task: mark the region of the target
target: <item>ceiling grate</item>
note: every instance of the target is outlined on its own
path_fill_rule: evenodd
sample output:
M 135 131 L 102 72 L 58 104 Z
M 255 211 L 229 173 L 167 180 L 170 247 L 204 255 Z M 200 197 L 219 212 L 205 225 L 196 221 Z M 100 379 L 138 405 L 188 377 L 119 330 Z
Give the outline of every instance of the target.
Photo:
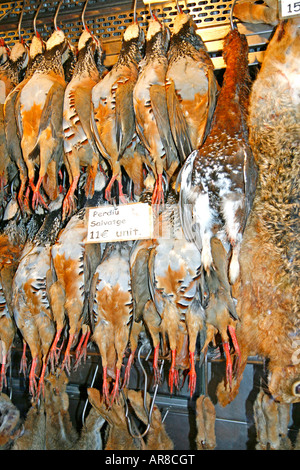
M 133 18 L 133 2 L 124 1 L 90 0 L 87 6 L 85 17 L 85 21 L 90 30 L 100 38 L 106 53 L 106 65 L 112 65 L 115 61 L 121 45 L 122 34 Z M 223 40 L 229 29 L 231 0 L 200 0 L 192 2 L 180 2 L 184 11 L 191 14 L 198 27 L 198 31 L 204 41 L 217 68 L 223 67 L 222 52 Z M 82 30 L 81 13 L 85 2 L 73 0 L 64 0 L 58 15 L 58 23 L 72 43 L 77 43 Z M 0 2 L 0 17 L 7 13 L 0 23 L 0 37 L 4 38 L 10 47 L 18 40 L 18 34 L 17 27 L 23 3 L 21 0 L 14 2 Z M 247 35 L 249 47 L 249 62 L 254 63 L 261 58 L 272 29 L 266 25 L 246 25 L 239 24 L 239 30 Z M 42 6 L 37 19 L 37 29 L 43 38 L 47 38 L 53 29 L 53 19 L 58 3 L 57 1 L 46 1 Z M 29 43 L 33 34 L 33 18 L 39 3 L 33 0 L 26 0 L 24 7 L 24 12 L 21 27 L 21 35 Z M 166 24 L 172 32 L 174 19 L 177 14 L 176 1 L 152 5 L 152 9 L 160 20 Z M 137 8 L 138 20 L 141 26 L 146 30 L 150 15 L 149 8 L 140 1 Z

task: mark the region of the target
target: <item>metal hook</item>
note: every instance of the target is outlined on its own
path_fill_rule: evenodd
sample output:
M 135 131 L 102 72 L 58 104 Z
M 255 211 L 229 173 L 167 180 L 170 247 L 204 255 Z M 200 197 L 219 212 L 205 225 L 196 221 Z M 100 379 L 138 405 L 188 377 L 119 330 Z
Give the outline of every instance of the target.
M 83 8 L 82 13 L 81 20 L 83 24 L 83 28 L 86 29 L 87 29 L 84 18 L 85 13 L 87 5 L 89 0 L 86 0 L 86 1 Z
M 234 0 L 231 6 L 230 15 L 230 20 L 231 30 L 237 29 L 237 27 L 235 23 L 233 21 L 233 11 L 235 4 L 237 0 Z
M 9 14 L 13 11 L 16 5 L 16 1 L 13 6 L 4 13 L 0 18 L 0 22 Z
M 63 3 L 64 0 L 60 0 L 60 2 L 58 4 L 54 17 L 54 26 L 55 30 L 58 30 L 59 29 L 57 25 L 57 19 L 60 8 Z
M 145 346 L 145 343 L 139 348 L 138 355 L 138 361 L 143 372 L 144 376 L 144 396 L 143 401 L 144 409 L 146 413 L 147 417 L 147 425 L 145 430 L 143 434 L 135 435 L 132 430 L 131 421 L 128 412 L 129 412 L 127 402 L 124 398 L 125 406 L 125 416 L 127 420 L 128 424 L 129 432 L 133 438 L 137 438 L 141 439 L 147 434 L 150 428 L 151 424 L 152 415 L 156 397 L 158 389 L 158 384 L 155 386 L 153 395 L 149 410 L 148 412 L 147 405 L 147 382 L 148 384 L 147 374 L 142 364 L 140 356 L 141 356 L 141 352 Z M 162 372 L 163 367 L 164 363 L 164 360 L 161 360 L 160 375 Z M 148 361 L 151 351 L 150 350 L 146 358 Z
M 82 425 L 84 425 L 85 419 L 85 414 L 88 403 L 88 397 L 86 400 L 82 414 Z M 91 388 L 93 387 L 99 367 L 97 363 L 94 373 L 90 387 Z
M 38 36 L 38 33 L 36 27 L 36 23 L 37 17 L 41 8 L 43 4 L 43 1 L 41 1 L 34 16 L 33 25 L 35 35 Z
M 134 5 L 134 12 L 133 17 L 134 23 L 137 23 L 137 0 L 135 0 Z
M 18 26 L 18 30 L 19 42 L 22 42 L 21 31 L 21 25 L 24 12 L 25 6 L 25 0 L 23 2 L 23 3 L 19 19 Z
M 180 1 L 176 0 L 176 4 L 178 13 L 183 13 L 183 11 L 180 5 L 179 6 L 179 2 Z

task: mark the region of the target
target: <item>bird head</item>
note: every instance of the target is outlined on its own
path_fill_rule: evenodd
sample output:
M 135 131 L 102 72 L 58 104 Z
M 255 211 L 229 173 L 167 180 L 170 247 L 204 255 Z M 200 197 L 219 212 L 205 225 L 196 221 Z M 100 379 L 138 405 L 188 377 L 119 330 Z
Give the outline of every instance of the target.
M 28 49 L 26 45 L 22 42 L 17 42 L 12 48 L 11 50 L 10 57 L 11 62 L 17 64 L 19 69 L 25 69 L 27 66 L 29 58 Z
M 287 403 L 300 403 L 300 353 L 295 350 L 295 363 L 285 367 L 276 366 L 271 369 L 269 375 L 268 388 L 273 397 L 277 401 Z
M 8 59 L 10 55 L 10 50 L 6 44 L 3 38 L 0 38 L 0 65 L 3 65 Z

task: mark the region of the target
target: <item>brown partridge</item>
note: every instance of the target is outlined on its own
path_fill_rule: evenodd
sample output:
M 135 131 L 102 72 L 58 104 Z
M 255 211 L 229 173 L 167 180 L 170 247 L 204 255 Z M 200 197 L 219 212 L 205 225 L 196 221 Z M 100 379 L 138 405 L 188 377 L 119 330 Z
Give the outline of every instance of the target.
M 92 88 L 99 82 L 106 69 L 102 64 L 102 57 L 103 53 L 99 40 L 86 29 L 80 35 L 78 46 L 78 58 L 73 72 L 71 81 L 67 85 L 64 97 L 63 120 L 64 144 L 64 160 L 68 173 L 70 186 L 64 200 L 63 209 L 63 215 L 70 215 L 76 207 L 74 196 L 79 180 L 81 166 L 86 167 L 88 176 L 86 184 L 86 195 L 92 197 L 94 192 L 94 182 L 98 167 L 99 161 L 99 152 L 93 139 L 92 132 L 90 127 L 91 99 Z
M 91 122 L 93 134 L 99 150 L 103 157 L 108 161 L 112 174 L 110 181 L 106 189 L 106 199 L 111 201 L 111 194 L 112 186 L 116 180 L 118 184 L 119 198 L 120 202 L 127 202 L 123 192 L 122 175 L 120 163 L 120 159 L 125 157 L 127 147 L 130 146 L 135 135 L 135 119 L 133 105 L 133 88 L 136 82 L 138 74 L 138 64 L 141 58 L 141 51 L 144 41 L 144 33 L 136 21 L 128 26 L 123 35 L 122 46 L 116 63 L 107 75 L 97 84 L 92 88 L 92 103 Z
M 104 399 L 108 404 L 112 404 L 117 397 L 119 392 L 119 385 L 121 369 L 123 362 L 123 356 L 129 340 L 130 325 L 132 320 L 132 304 L 133 302 L 131 290 L 129 256 L 132 243 L 126 242 L 107 243 L 101 262 L 96 270 L 92 283 L 90 297 L 91 309 L 93 316 L 93 334 L 92 339 L 97 344 L 101 356 L 103 372 L 103 382 L 102 386 Z M 109 396 L 109 387 L 107 378 L 108 374 L 114 379 L 114 385 L 111 394 L 111 399 Z

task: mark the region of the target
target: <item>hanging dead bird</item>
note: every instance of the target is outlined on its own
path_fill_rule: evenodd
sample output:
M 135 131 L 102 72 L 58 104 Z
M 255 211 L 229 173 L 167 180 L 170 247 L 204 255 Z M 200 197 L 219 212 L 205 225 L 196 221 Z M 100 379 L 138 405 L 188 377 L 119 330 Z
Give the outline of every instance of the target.
M 199 148 L 203 142 L 209 130 L 215 107 L 217 92 L 217 82 L 214 75 L 214 67 L 205 45 L 197 31 L 197 26 L 190 15 L 183 13 L 178 5 L 178 13 L 175 19 L 168 54 L 168 69 L 166 75 L 166 81 L 167 99 L 169 118 L 173 136 L 176 145 L 182 162 L 189 156 L 192 151 Z
M 42 2 L 41 2 L 34 16 L 34 32 L 29 49 L 29 57 L 24 78 L 21 82 L 12 89 L 5 99 L 4 108 L 4 120 L 6 143 L 10 159 L 13 161 L 19 173 L 20 185 L 18 195 L 18 201 L 22 211 L 24 211 L 23 198 L 27 180 L 27 167 L 23 158 L 21 147 L 21 141 L 18 128 L 17 117 L 15 109 L 16 100 L 21 90 L 33 74 L 40 61 L 45 50 L 45 44 L 38 32 L 36 28 L 36 19 L 42 5 Z M 26 207 L 27 211 L 30 207 Z
M 15 88 L 21 79 L 21 72 L 24 71 L 28 63 L 28 50 L 21 35 L 20 31 L 24 8 L 24 4 L 20 16 L 18 25 L 19 41 L 14 44 L 10 52 L 6 47 L 3 40 L 2 49 L 5 55 L 2 55 L 2 62 L 0 66 L 0 82 L 1 86 L 0 101 L 0 196 L 2 201 L 4 197 L 4 186 L 10 181 L 10 175 L 16 172 L 18 168 L 14 166 L 15 160 L 11 159 L 10 150 L 10 144 L 5 133 L 5 122 L 4 118 L 5 108 L 4 110 L 5 101 L 10 92 Z
M 149 21 L 146 40 L 145 56 L 139 65 L 139 75 L 133 93 L 133 98 L 137 132 L 142 142 L 148 151 L 151 162 L 151 168 L 156 180 L 155 189 L 153 194 L 152 203 L 160 205 L 164 202 L 163 174 L 167 172 L 168 176 L 171 176 L 179 165 L 179 159 L 170 128 L 167 105 L 165 85 L 165 80 L 168 63 L 167 58 L 167 52 L 169 44 L 170 34 L 169 29 L 161 24 L 151 12 L 152 16 Z
M 15 322 L 22 335 L 23 339 L 29 346 L 32 358 L 32 362 L 29 377 L 29 391 L 34 397 L 43 391 L 45 375 L 49 357 L 49 351 L 55 335 L 55 324 L 52 315 L 49 300 L 48 293 L 51 268 L 51 247 L 55 241 L 62 224 L 62 204 L 63 196 L 61 193 L 57 199 L 49 204 L 49 211 L 45 217 L 42 225 L 34 239 L 26 244 L 13 281 L 12 298 L 12 303 Z M 42 368 L 40 372 L 39 384 L 37 389 L 36 379 L 36 375 L 41 365 L 40 360 L 42 360 Z
M 171 364 L 169 372 L 169 386 L 172 394 L 174 383 L 177 388 L 179 384 L 178 369 L 176 365 L 176 355 L 180 348 L 181 334 L 186 332 L 187 320 L 192 329 L 192 317 L 187 316 L 197 292 L 201 261 L 199 251 L 196 246 L 185 239 L 180 222 L 177 194 L 170 188 L 166 205 L 159 219 L 159 230 L 149 257 L 149 282 L 152 301 L 160 318 L 158 330 L 163 339 L 166 350 L 171 350 Z M 191 395 L 195 391 L 196 375 L 194 364 L 195 343 L 191 335 L 190 352 L 190 381 Z M 148 304 L 150 311 L 145 311 L 145 323 L 149 322 L 147 317 L 151 311 L 153 316 L 153 308 Z M 197 338 L 198 325 L 194 322 L 194 332 Z M 157 366 L 155 360 L 153 365 L 155 373 Z M 156 361 L 158 351 L 153 355 Z M 158 343 L 155 348 L 160 348 Z
M 87 206 L 93 207 L 104 203 L 104 189 L 107 180 L 103 173 L 98 172 L 95 179 L 95 189 L 93 198 L 86 200 L 83 205 L 70 219 L 59 235 L 51 250 L 53 282 L 49 290 L 50 302 L 56 329 L 56 334 L 50 352 L 51 366 L 58 362 L 57 345 L 67 324 L 68 341 L 64 354 L 62 367 L 70 373 L 71 362 L 70 353 L 72 347 L 76 342 L 81 331 L 85 336 L 83 340 L 85 349 L 90 335 L 90 330 L 85 323 L 89 323 L 87 319 L 88 313 L 88 295 L 92 278 L 101 258 L 101 244 L 85 244 L 84 241 L 87 235 Z M 79 357 L 83 351 L 79 351 Z
M 55 30 L 46 43 L 46 50 L 32 76 L 19 93 L 16 105 L 19 132 L 21 137 L 21 148 L 28 171 L 29 186 L 33 192 L 32 205 L 35 209 L 38 204 L 47 205 L 40 191 L 47 174 L 47 196 L 52 200 L 56 199 L 58 192 L 58 173 L 63 161 L 63 140 L 62 131 L 63 101 L 66 84 L 64 76 L 63 64 L 69 54 L 68 42 L 62 30 L 57 27 L 56 20 L 62 1 L 59 2 L 54 19 Z M 35 183 L 36 165 L 38 169 L 38 179 Z
M 233 285 L 239 275 L 239 264 L 238 257 L 243 233 L 253 200 L 256 184 L 257 170 L 248 140 L 248 132 L 246 123 L 250 80 L 248 73 L 248 44 L 245 36 L 241 34 L 233 27 L 226 37 L 224 43 L 223 56 L 227 66 L 225 71 L 222 88 L 219 95 L 210 132 L 201 148 L 193 152 L 185 162 L 178 179 L 180 186 L 180 206 L 182 226 L 187 240 L 194 241 L 200 251 L 204 278 L 207 283 L 209 299 L 205 302 L 208 306 L 207 315 L 211 316 L 209 323 L 221 333 L 226 350 L 228 379 L 231 384 L 231 367 L 228 347 L 227 326 L 229 326 L 232 339 L 236 342 L 232 319 L 237 320 L 235 309 L 227 276 L 227 251 L 232 250 L 229 266 L 229 280 Z M 219 237 L 223 245 L 223 250 L 215 247 L 217 255 L 213 256 L 212 237 Z
M 256 354 L 268 360 L 268 390 L 276 401 L 288 403 L 300 403 L 300 369 L 299 354 L 300 334 L 299 311 L 300 300 L 299 277 L 300 266 L 299 233 L 299 182 L 300 156 L 299 135 L 300 109 L 299 105 L 300 87 L 298 81 L 300 41 L 299 18 L 280 22 L 268 45 L 261 68 L 251 90 L 248 121 L 249 127 L 249 138 L 255 159 L 259 168 L 257 188 L 252 209 L 244 232 L 240 254 L 241 276 L 235 294 L 237 301 L 236 309 L 241 320 L 236 331 L 241 350 L 241 364 L 231 391 L 220 382 L 218 392 L 218 400 L 225 404 L 234 399 L 238 391 L 248 357 Z
M 144 42 L 144 34 L 136 19 L 136 1 L 135 4 L 134 22 L 128 26 L 123 35 L 122 45 L 117 62 L 110 71 L 92 90 L 92 101 L 91 124 L 95 140 L 99 150 L 102 155 L 108 162 L 112 172 L 112 177 L 106 189 L 106 199 L 110 201 L 113 183 L 117 180 L 120 201 L 126 204 L 126 199 L 123 192 L 120 158 L 125 156 L 126 148 L 131 144 L 135 134 L 135 119 L 133 105 L 133 89 L 138 76 L 138 64 L 141 59 L 141 52 Z
M 92 316 L 93 334 L 92 339 L 97 344 L 101 356 L 103 372 L 103 382 L 102 386 L 104 398 L 107 404 L 112 404 L 118 396 L 119 392 L 119 388 L 120 374 L 123 361 L 123 356 L 129 340 L 130 325 L 132 320 L 132 312 L 133 300 L 131 291 L 130 270 L 129 257 L 131 246 L 131 242 L 118 242 L 114 243 L 107 243 L 105 249 L 102 259 L 96 271 L 91 285 L 90 300 L 91 305 L 90 310 Z M 114 385 L 109 398 L 109 392 L 108 375 L 114 379 Z
M 92 88 L 99 82 L 106 70 L 102 63 L 103 52 L 100 42 L 86 27 L 84 21 L 84 14 L 87 3 L 87 0 L 82 15 L 82 19 L 84 30 L 79 38 L 78 49 L 78 56 L 71 80 L 68 84 L 65 91 L 63 117 L 64 147 L 64 160 L 68 173 L 70 186 L 64 200 L 63 209 L 63 215 L 70 215 L 75 210 L 76 206 L 74 195 L 80 175 L 80 170 L 81 166 L 86 167 L 88 176 L 86 184 L 86 195 L 92 197 L 94 190 L 94 181 L 100 161 L 99 152 L 94 141 L 90 127 L 91 99 Z
M 12 288 L 14 276 L 17 269 L 26 242 L 33 239 L 38 230 L 43 220 L 44 213 L 39 214 L 37 213 L 30 216 L 22 216 L 15 193 L 11 198 L 7 205 L 2 219 L 0 223 L 0 287 L 1 294 L 0 319 L 0 331 L 2 364 L 0 382 L 0 390 L 5 383 L 5 376 L 6 368 L 9 362 L 9 356 L 16 329 L 15 323 L 13 318 L 12 299 Z

